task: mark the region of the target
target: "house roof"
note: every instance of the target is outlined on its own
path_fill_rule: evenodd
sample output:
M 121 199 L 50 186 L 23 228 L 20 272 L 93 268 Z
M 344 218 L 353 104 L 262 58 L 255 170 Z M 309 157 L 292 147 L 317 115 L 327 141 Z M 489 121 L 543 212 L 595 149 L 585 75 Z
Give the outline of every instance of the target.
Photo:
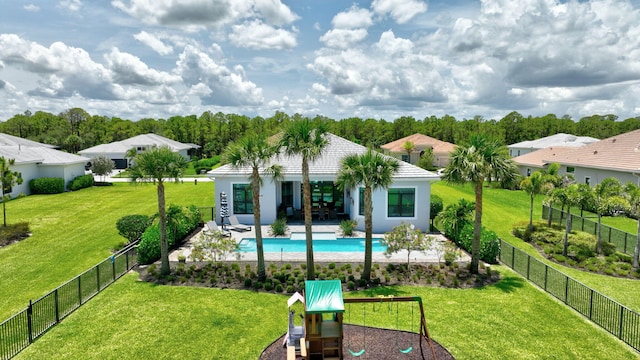
M 575 148 L 570 147 L 554 146 L 541 149 L 513 158 L 513 161 L 517 164 L 523 166 L 530 166 L 537 167 L 541 168 L 548 164 L 553 162 L 557 162 L 557 157 L 570 151 Z
M 417 133 L 391 142 L 381 146 L 382 149 L 395 153 L 402 153 L 407 152 L 402 145 L 408 141 L 413 143 L 415 147 L 415 151 L 419 152 L 424 150 L 427 148 L 432 148 L 434 153 L 449 153 L 455 150 L 456 145 L 430 137 L 423 134 Z
M 68 153 L 54 149 L 43 147 L 17 146 L 0 146 L 0 156 L 4 157 L 7 159 L 15 159 L 16 164 L 38 163 L 44 165 L 64 165 L 82 163 L 84 164 L 90 160 L 89 158 Z
M 53 148 L 57 147 L 54 145 L 46 144 L 18 137 L 3 133 L 0 133 L 0 146 L 19 146 L 36 147 Z
M 579 136 L 563 133 L 558 133 L 553 135 L 530 141 L 523 141 L 515 144 L 507 145 L 509 149 L 515 148 L 536 149 L 540 149 L 557 146 L 564 147 L 580 147 L 590 143 L 599 141 L 599 139 L 585 136 Z
M 367 148 L 338 136 L 327 132 L 327 137 L 329 141 L 323 152 L 321 157 L 309 163 L 309 171 L 310 175 L 315 176 L 323 175 L 330 176 L 334 176 L 340 171 L 341 165 L 341 159 L 345 156 L 353 154 L 361 154 L 366 152 Z M 302 176 L 301 164 L 302 160 L 300 155 L 289 156 L 280 154 L 272 159 L 272 163 L 281 165 L 283 168 L 283 176 Z M 437 175 L 414 165 L 399 161 L 399 169 L 393 178 L 428 178 L 431 180 L 440 180 Z M 251 174 L 251 168 L 247 166 L 235 169 L 229 164 L 227 164 L 206 173 L 212 177 L 219 176 L 240 175 L 247 176 Z
M 615 136 L 574 149 L 565 153 L 552 160 L 563 165 L 604 169 L 627 172 L 636 172 L 640 171 L 640 129 Z
M 102 144 L 79 151 L 80 154 L 111 153 L 126 153 L 129 149 L 140 146 L 167 146 L 174 151 L 186 150 L 199 147 L 198 145 L 192 144 L 186 144 L 175 141 L 153 133 L 149 133 L 135 136 L 125 140 L 113 142 L 108 144 Z

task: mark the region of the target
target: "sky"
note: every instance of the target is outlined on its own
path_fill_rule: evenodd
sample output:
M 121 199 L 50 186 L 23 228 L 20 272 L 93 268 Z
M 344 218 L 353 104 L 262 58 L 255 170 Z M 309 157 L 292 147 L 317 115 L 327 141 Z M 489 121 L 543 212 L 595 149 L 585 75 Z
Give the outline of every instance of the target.
M 57 114 L 77 106 L 92 114 L 133 120 L 194 114 L 198 116 L 207 111 L 269 117 L 278 111 L 312 117 L 320 114 L 337 120 L 352 117 L 392 120 L 401 116 L 423 117 L 452 115 L 461 120 L 480 116 L 486 119 L 499 119 L 515 110 L 526 116 L 568 115 L 575 119 L 596 114 L 615 114 L 621 119 L 640 116 L 640 0 L 565 1 L 549 0 L 498 0 L 466 1 L 380 0 L 353 2 L 336 0 L 83 0 L 33 1 L 0 0 L 0 122 L 26 111 L 45 111 Z

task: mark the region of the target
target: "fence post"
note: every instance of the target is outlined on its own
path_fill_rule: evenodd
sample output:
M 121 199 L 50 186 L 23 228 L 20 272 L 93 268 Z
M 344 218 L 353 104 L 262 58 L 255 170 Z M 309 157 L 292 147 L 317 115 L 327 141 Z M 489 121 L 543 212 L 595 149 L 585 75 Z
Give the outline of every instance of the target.
M 127 251 L 126 253 L 125 251 L 125 256 L 126 266 L 127 272 L 129 269 L 129 255 L 128 257 L 129 251 Z
M 54 291 L 54 295 L 55 311 L 55 315 L 56 323 L 58 323 L 60 322 L 59 313 L 59 302 L 58 293 L 58 289 L 57 287 Z
M 567 305 L 568 303 L 568 294 L 569 290 L 568 289 L 569 281 L 569 277 L 567 275 L 563 275 L 565 276 L 565 297 L 564 301 Z
M 627 242 L 628 234 L 629 233 L 625 232 L 624 245 L 624 253 L 627 253 Z
M 620 319 L 619 334 L 618 338 L 621 339 L 623 338 L 623 331 L 624 311 L 624 307 L 622 306 L 620 306 Z
M 530 280 L 530 266 L 531 256 L 529 255 L 527 255 L 527 279 Z
M 511 268 L 514 269 L 515 255 L 515 248 L 516 247 L 512 246 L 512 261 Z
M 544 282 L 544 290 L 547 291 L 547 284 L 548 274 L 548 270 L 549 266 L 545 264 Z
M 113 255 L 111 256 L 112 272 L 112 278 L 114 282 L 116 280 L 116 276 L 115 259 L 115 255 Z
M 32 316 L 33 310 L 32 306 L 32 302 L 30 299 L 29 304 L 27 310 L 27 323 L 28 337 L 29 343 L 33 343 L 33 327 Z
M 590 321 L 592 318 L 593 302 L 593 298 L 594 290 L 592 289 L 590 289 L 590 300 L 589 317 Z
M 99 264 L 97 265 L 96 266 L 96 272 L 97 288 L 97 292 L 100 292 L 100 268 Z

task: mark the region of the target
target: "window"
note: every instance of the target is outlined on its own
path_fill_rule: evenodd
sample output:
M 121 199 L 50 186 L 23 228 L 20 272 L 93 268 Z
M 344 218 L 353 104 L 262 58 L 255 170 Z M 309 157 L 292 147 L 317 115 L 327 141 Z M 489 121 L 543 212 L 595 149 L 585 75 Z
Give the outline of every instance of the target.
M 409 159 L 409 155 L 401 155 L 401 160 L 405 162 L 409 162 L 410 158 Z
M 234 214 L 253 214 L 253 208 L 252 193 L 250 184 L 233 184 L 233 210 Z
M 567 167 L 567 173 L 572 173 L 576 170 L 575 169 L 574 167 Z
M 359 215 L 364 216 L 364 189 L 362 186 L 359 190 Z
M 585 183 L 586 185 L 590 185 L 590 177 L 585 177 Z
M 527 170 L 527 177 L 531 175 L 531 170 L 529 167 Z
M 392 188 L 388 190 L 388 209 L 387 211 L 388 217 L 414 217 L 415 211 L 415 188 Z

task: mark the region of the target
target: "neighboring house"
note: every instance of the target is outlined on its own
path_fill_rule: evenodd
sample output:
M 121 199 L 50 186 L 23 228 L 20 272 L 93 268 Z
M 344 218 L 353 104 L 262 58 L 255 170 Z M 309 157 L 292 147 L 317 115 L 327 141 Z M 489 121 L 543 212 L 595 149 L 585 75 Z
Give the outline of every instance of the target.
M 187 159 L 190 158 L 188 153 L 190 149 L 198 148 L 200 146 L 193 144 L 185 144 L 154 134 L 150 133 L 148 134 L 139 135 L 131 138 L 106 144 L 102 144 L 79 151 L 78 153 L 89 158 L 93 158 L 101 155 L 106 156 L 113 160 L 117 169 L 125 169 L 131 166 L 130 160 L 126 155 L 130 149 L 135 149 L 137 154 L 150 148 L 163 146 L 167 146 Z
M 574 175 L 576 182 L 588 184 L 592 186 L 599 184 L 604 178 L 615 177 L 623 183 L 631 182 L 640 185 L 640 129 L 618 135 L 574 149 L 553 158 L 547 157 L 544 162 L 557 162 L 561 164 L 561 173 L 570 173 Z
M 435 174 L 405 162 L 400 162 L 400 167 L 389 189 L 376 190 L 373 194 L 373 232 L 380 233 L 392 230 L 393 226 L 406 222 L 412 223 L 418 228 L 429 230 L 430 197 L 431 183 L 440 179 Z M 357 229 L 364 230 L 363 188 L 353 188 L 340 191 L 335 184 L 337 174 L 341 167 L 341 160 L 345 155 L 366 153 L 367 148 L 332 134 L 328 134 L 329 143 L 322 153 L 322 157 L 309 163 L 313 208 L 327 207 L 330 211 L 329 219 L 349 218 L 358 221 Z M 281 155 L 273 157 L 273 162 L 283 166 L 283 179 L 276 181 L 263 174 L 263 183 L 261 189 L 261 220 L 263 224 L 272 223 L 281 211 L 301 217 L 300 212 L 303 207 L 302 201 L 302 184 L 301 157 Z M 252 170 L 248 167 L 237 169 L 228 164 L 206 173 L 215 180 L 215 195 L 218 200 L 222 191 L 228 195 L 228 207 L 229 215 L 235 215 L 241 223 L 253 224 L 253 208 L 249 176 Z M 220 219 L 220 206 L 215 209 Z
M 571 147 L 553 146 L 524 154 L 513 158 L 513 161 L 517 164 L 520 174 L 524 176 L 529 176 L 534 171 L 546 169 L 548 165 L 556 161 L 559 156 L 575 149 Z
M 434 157 L 433 166 L 438 167 L 445 167 L 449 162 L 451 152 L 455 150 L 456 145 L 443 141 L 418 133 L 411 135 L 380 146 L 386 153 L 411 164 L 416 164 L 426 149 L 431 147 Z M 414 145 L 414 151 L 408 154 L 403 145 L 408 141 L 412 142 Z
M 509 155 L 512 157 L 517 157 L 535 151 L 551 147 L 580 147 L 595 142 L 599 141 L 599 139 L 583 136 L 577 136 L 563 133 L 559 133 L 554 135 L 549 136 L 535 140 L 521 142 L 506 146 L 509 148 Z
M 29 195 L 29 181 L 36 178 L 48 177 L 57 178 L 62 178 L 65 182 L 65 186 L 76 177 L 85 174 L 85 165 L 89 159 L 84 157 L 68 153 L 53 149 L 54 145 L 43 144 L 5 134 L 0 134 L 0 155 L 6 159 L 14 159 L 15 163 L 11 168 L 12 171 L 20 172 L 23 179 L 23 184 L 13 186 L 9 194 L 12 198 L 23 193 Z

